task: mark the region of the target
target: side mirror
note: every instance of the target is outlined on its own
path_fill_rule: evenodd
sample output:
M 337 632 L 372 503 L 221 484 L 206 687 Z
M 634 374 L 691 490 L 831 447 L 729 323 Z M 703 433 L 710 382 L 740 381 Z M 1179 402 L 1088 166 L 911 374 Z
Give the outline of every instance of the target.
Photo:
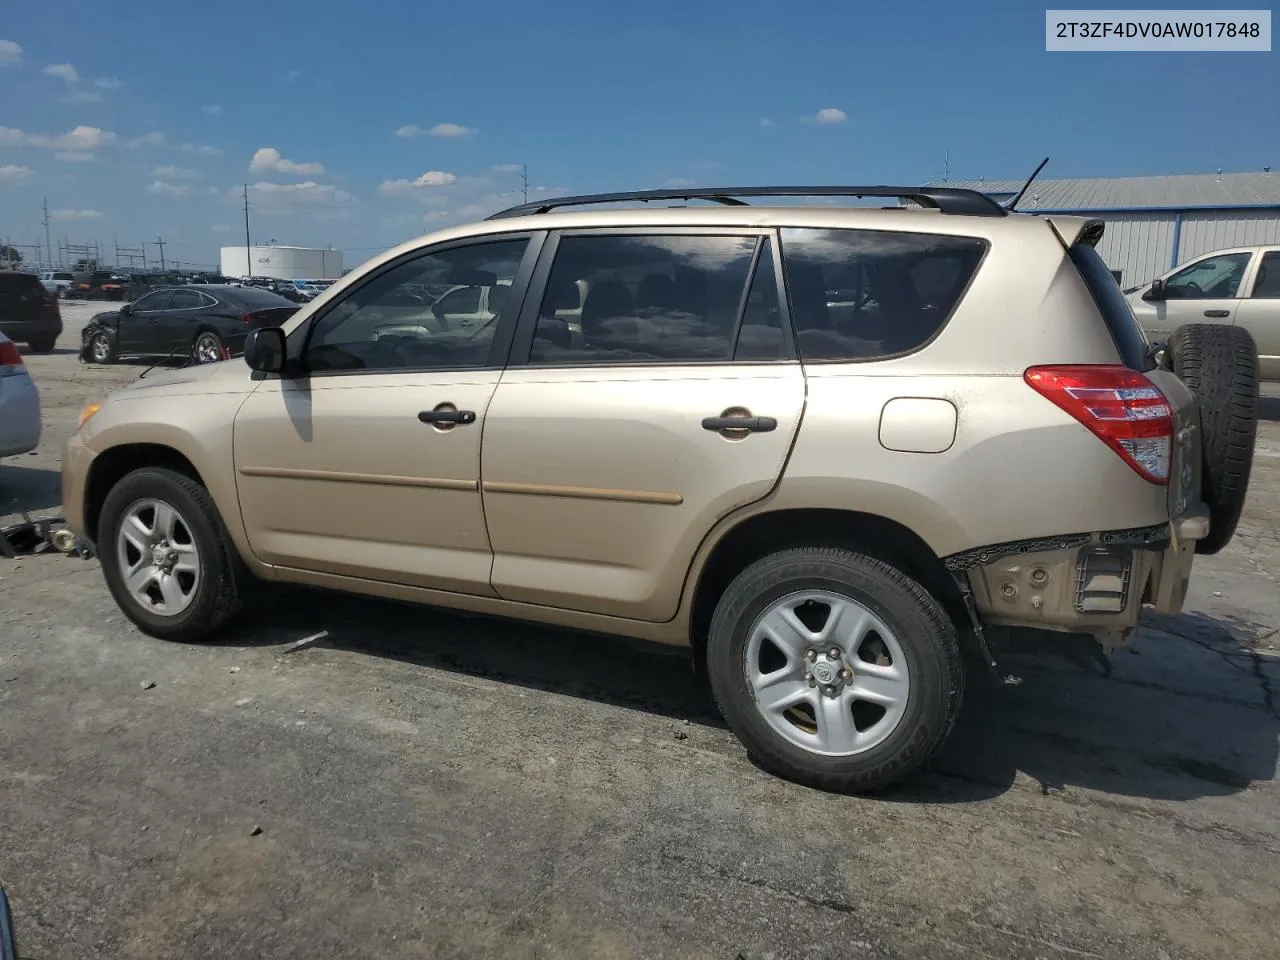
M 1167 299 L 1167 294 L 1164 281 L 1161 279 L 1156 279 L 1152 283 L 1147 292 L 1143 295 L 1143 299 L 1150 302 L 1161 302 Z
M 124 317 L 129 315 L 133 312 L 133 308 L 131 304 L 125 304 L 121 306 L 119 312 L 120 316 Z
M 253 371 L 278 374 L 283 371 L 286 354 L 286 341 L 283 331 L 277 327 L 267 327 L 251 331 L 246 338 L 244 348 L 245 361 Z

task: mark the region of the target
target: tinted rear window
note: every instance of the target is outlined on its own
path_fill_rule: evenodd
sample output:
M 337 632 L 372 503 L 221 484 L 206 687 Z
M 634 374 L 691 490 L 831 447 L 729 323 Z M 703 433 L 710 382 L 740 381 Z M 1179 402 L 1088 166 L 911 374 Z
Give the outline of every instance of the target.
M 1077 268 L 1108 328 L 1125 365 L 1135 370 L 1146 371 L 1154 366 L 1149 354 L 1148 343 L 1114 276 L 1094 247 L 1088 244 L 1077 244 L 1070 249 L 1070 258 Z
M 0 272 L 0 291 L 11 293 L 24 293 L 37 292 L 43 294 L 45 290 L 44 286 L 35 275 L 9 272 Z
M 988 245 L 979 238 L 888 231 L 788 228 L 781 230 L 782 249 L 789 299 L 802 360 L 807 361 L 846 361 L 869 360 L 912 352 L 934 337 L 947 322 L 977 270 Z

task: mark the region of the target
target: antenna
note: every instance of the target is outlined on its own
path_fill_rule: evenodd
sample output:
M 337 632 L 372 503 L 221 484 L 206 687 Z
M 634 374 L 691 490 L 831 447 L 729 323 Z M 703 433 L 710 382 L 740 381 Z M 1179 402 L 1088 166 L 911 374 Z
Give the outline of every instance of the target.
M 1036 168 L 1018 193 L 1009 203 L 1006 209 L 1011 212 L 1015 209 L 1017 204 L 1023 197 L 1032 183 L 1040 172 L 1049 161 L 1049 157 L 1047 155 Z

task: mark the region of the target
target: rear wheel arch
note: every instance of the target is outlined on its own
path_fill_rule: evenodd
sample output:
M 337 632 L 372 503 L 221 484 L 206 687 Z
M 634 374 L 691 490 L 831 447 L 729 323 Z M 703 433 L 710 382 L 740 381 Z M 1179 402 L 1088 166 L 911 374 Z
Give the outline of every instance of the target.
M 703 669 L 708 632 L 718 599 L 736 575 L 766 554 L 793 547 L 838 547 L 854 550 L 896 566 L 931 592 L 952 618 L 963 637 L 967 634 L 968 616 L 959 588 L 940 558 L 921 536 L 900 522 L 876 514 L 844 509 L 786 508 L 748 516 L 723 534 L 711 550 L 698 572 L 690 606 L 689 639 L 698 669 Z
M 91 464 L 85 486 L 84 518 L 86 532 L 94 539 L 98 540 L 98 528 L 103 504 L 111 489 L 128 474 L 136 470 L 149 467 L 162 467 L 183 475 L 204 486 L 204 480 L 191 460 L 175 448 L 164 444 L 148 443 L 134 443 L 111 447 L 96 455 Z

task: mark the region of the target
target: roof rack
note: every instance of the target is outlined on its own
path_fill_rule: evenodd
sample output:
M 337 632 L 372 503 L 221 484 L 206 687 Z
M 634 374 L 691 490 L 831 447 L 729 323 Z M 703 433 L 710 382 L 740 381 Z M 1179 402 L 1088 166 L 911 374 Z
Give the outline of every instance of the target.
M 573 196 L 534 201 L 506 209 L 485 218 L 489 220 L 549 212 L 559 207 L 636 201 L 707 200 L 730 206 L 746 205 L 743 197 L 848 197 L 852 198 L 879 197 L 907 199 L 947 214 L 999 217 L 1007 216 L 1008 212 L 988 196 L 975 190 L 936 186 L 905 187 L 889 186 L 772 186 L 768 187 L 713 187 L 677 190 L 653 190 Z

